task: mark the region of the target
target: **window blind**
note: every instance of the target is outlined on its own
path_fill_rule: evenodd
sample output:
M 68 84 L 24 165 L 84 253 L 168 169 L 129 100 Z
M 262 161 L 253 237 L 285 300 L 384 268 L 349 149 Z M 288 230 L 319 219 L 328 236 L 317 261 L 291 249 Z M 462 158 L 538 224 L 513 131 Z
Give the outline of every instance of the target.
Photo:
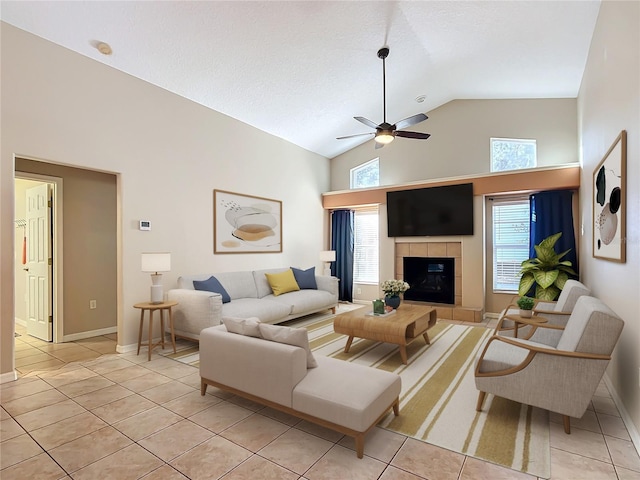
M 529 200 L 525 197 L 515 199 L 511 198 L 507 200 L 494 199 L 492 208 L 493 226 L 493 289 L 499 291 L 508 291 L 517 292 L 520 278 L 521 263 L 529 258 Z
M 354 282 L 359 283 L 378 283 L 379 262 L 378 257 L 378 237 L 379 227 L 378 212 L 376 208 L 375 210 L 356 210 L 354 217 Z

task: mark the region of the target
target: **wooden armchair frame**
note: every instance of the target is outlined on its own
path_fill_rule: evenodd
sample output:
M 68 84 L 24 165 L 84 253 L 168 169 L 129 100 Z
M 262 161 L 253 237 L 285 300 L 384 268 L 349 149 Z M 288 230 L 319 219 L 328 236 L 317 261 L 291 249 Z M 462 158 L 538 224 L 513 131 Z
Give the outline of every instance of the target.
M 604 355 L 561 350 L 523 343 L 513 338 L 496 335 L 493 335 L 486 344 L 476 364 L 475 377 L 493 377 L 510 375 L 525 369 L 533 360 L 538 355 L 549 355 L 589 360 L 603 360 L 610 361 L 611 355 Z M 493 341 L 503 342 L 521 348 L 528 350 L 528 354 L 521 363 L 510 368 L 491 372 L 480 372 L 480 366 L 490 345 Z M 555 325 L 547 325 L 519 320 L 519 322 L 530 324 L 536 328 L 549 328 L 559 330 L 564 330 L 564 327 Z M 486 391 L 480 391 L 477 402 L 476 411 L 481 411 L 486 395 Z M 563 424 L 565 433 L 570 434 L 570 417 L 567 415 L 562 415 L 563 419 Z

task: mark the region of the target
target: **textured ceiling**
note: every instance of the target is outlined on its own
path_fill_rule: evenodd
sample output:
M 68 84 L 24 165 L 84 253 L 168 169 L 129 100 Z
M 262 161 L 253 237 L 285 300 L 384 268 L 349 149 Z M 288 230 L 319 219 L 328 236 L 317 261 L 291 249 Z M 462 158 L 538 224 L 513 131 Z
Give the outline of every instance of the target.
M 386 44 L 391 50 L 386 62 L 387 84 L 387 120 L 391 123 L 420 112 L 426 112 L 455 99 L 536 98 L 577 97 L 600 1 L 532 1 L 257 1 L 157 1 L 141 2 L 125 1 L 1 1 L 0 14 L 3 21 L 223 113 L 324 156 L 332 158 L 370 138 L 336 141 L 336 137 L 370 131 L 352 117 L 361 115 L 377 123 L 382 122 L 382 63 L 375 52 Z M 94 46 L 100 41 L 110 43 L 114 54 L 102 56 Z M 427 131 L 433 118 L 408 129 Z M 419 95 L 427 95 L 423 104 L 415 101 Z M 420 141 L 402 138 L 395 141 Z

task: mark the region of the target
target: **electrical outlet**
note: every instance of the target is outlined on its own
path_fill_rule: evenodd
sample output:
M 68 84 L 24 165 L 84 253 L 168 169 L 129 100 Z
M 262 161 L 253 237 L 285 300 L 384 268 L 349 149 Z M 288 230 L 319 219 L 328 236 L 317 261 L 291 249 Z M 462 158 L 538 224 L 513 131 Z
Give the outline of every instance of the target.
M 361 288 L 357 288 L 356 292 L 358 295 L 362 293 Z
M 89 304 L 89 308 L 91 309 L 95 309 L 97 308 L 97 304 L 96 300 L 90 300 Z

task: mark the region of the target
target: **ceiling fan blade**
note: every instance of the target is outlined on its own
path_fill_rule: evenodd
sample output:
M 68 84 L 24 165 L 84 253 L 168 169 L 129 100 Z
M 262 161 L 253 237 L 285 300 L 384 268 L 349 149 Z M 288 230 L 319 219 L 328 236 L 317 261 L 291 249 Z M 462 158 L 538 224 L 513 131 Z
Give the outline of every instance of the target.
M 416 124 L 428 119 L 427 115 L 420 113 L 404 119 L 396 123 L 396 129 L 400 129 L 408 127 Z
M 427 133 L 418 132 L 406 131 L 397 131 L 395 132 L 396 136 L 408 138 L 419 139 L 428 139 L 431 135 Z
M 378 125 L 371 121 L 363 117 L 353 117 L 358 121 L 374 129 L 375 129 L 379 126 Z
M 340 139 L 345 139 L 357 137 L 362 136 L 374 135 L 374 132 L 369 132 L 371 133 L 366 133 L 350 135 L 347 136 L 337 137 L 338 141 Z

